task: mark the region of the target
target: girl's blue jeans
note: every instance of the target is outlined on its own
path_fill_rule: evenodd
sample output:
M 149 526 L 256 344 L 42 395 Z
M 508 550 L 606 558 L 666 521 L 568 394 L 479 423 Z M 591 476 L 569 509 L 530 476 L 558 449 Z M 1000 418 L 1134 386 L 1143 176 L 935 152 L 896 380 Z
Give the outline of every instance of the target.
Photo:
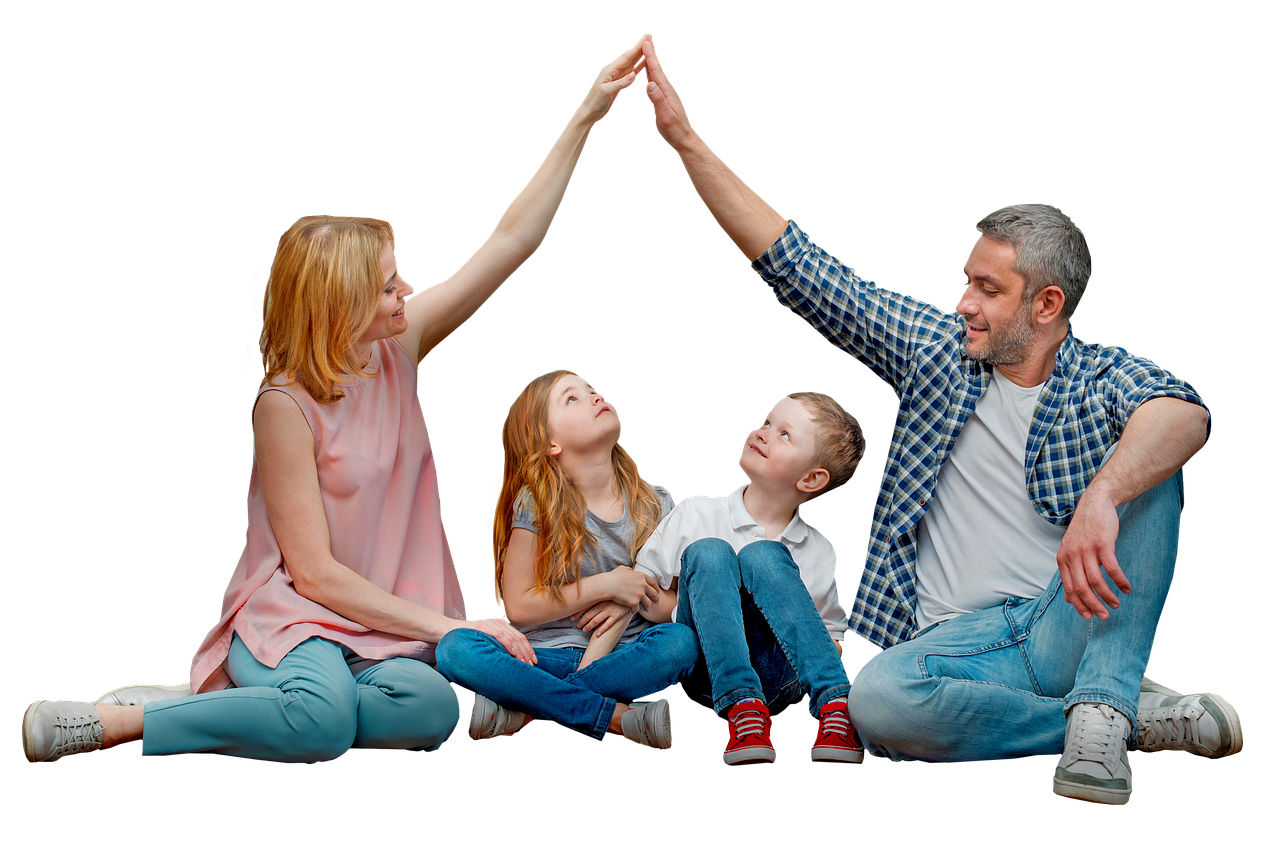
M 285 762 L 315 762 L 335 758 L 351 747 L 433 750 L 448 738 L 458 719 L 458 700 L 450 683 L 423 661 L 401 658 L 369 663 L 330 641 L 311 637 L 289 652 L 274 669 L 257 662 L 236 635 L 225 666 L 236 687 L 145 705 L 142 752 L 148 755 L 205 752 Z
M 752 542 L 736 554 L 727 542 L 712 537 L 694 542 L 682 552 L 676 620 L 694 629 L 703 654 L 696 669 L 682 684 L 691 698 L 724 716 L 733 704 L 749 698 L 761 699 L 775 715 L 808 693 L 814 718 L 823 704 L 846 697 L 850 685 L 838 652 L 786 546 L 776 541 Z
M 446 678 L 509 709 L 556 722 L 597 739 L 603 739 L 617 702 L 628 702 L 652 694 L 673 684 L 692 669 L 698 653 L 693 633 L 685 626 L 667 623 L 648 627 L 629 643 L 623 644 L 581 670 L 577 669 L 585 650 L 576 648 L 536 648 L 537 665 L 529 665 L 513 657 L 493 636 L 471 629 L 455 629 L 444 636 L 436 648 L 437 668 Z
M 1173 576 L 1183 495 L 1182 473 L 1178 474 L 1118 508 L 1120 528 L 1114 553 L 1132 588 L 1106 620 L 1082 618 L 1064 598 L 1059 575 L 1037 599 L 1009 599 L 1005 604 L 950 619 L 873 657 L 856 677 L 850 697 L 850 714 L 871 753 L 897 760 L 959 761 L 1061 753 L 1065 734 L 1065 710 L 1077 702 L 1107 703 L 1128 717 L 1135 730 L 1139 684 L 1146 668 L 1158 620 Z

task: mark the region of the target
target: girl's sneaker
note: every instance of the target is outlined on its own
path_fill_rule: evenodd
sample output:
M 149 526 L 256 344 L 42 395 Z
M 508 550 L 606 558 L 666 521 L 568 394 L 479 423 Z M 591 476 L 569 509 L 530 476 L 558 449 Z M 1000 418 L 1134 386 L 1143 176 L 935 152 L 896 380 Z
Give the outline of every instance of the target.
M 621 721 L 624 736 L 631 741 L 659 749 L 671 748 L 672 743 L 669 704 L 667 700 L 663 699 L 658 701 L 629 704 L 627 711 L 623 715 Z
M 864 756 L 864 750 L 848 713 L 848 705 L 846 700 L 838 700 L 827 703 L 820 708 L 819 726 L 817 738 L 811 750 L 811 760 L 816 761 L 862 763 Z
M 730 738 L 723 755 L 724 762 L 729 765 L 763 763 L 773 763 L 776 755 L 770 740 L 771 718 L 766 705 L 759 699 L 751 698 L 734 704 L 728 711 Z
M 471 738 L 477 740 L 516 733 L 524 724 L 524 713 L 509 710 L 482 695 L 476 694 L 468 731 Z

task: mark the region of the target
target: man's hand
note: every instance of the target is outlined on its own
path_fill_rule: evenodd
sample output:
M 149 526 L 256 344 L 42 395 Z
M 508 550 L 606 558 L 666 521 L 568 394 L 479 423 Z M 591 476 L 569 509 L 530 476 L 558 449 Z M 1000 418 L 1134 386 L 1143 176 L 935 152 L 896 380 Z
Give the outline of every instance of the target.
M 1066 599 L 1084 619 L 1098 618 L 1107 619 L 1108 611 L 1102 602 L 1114 609 L 1119 607 L 1120 601 L 1103 576 L 1103 569 L 1122 593 L 1129 594 L 1131 587 L 1116 559 L 1115 545 L 1119 532 L 1119 519 L 1114 504 L 1103 495 L 1089 488 L 1083 493 L 1058 551 L 1057 562 Z
M 693 138 L 693 132 L 682 104 L 672 85 L 664 73 L 654 50 L 651 37 L 646 37 L 642 45 L 646 75 L 649 81 L 647 88 L 648 96 L 654 105 L 656 125 L 660 134 L 671 146 L 679 151 Z

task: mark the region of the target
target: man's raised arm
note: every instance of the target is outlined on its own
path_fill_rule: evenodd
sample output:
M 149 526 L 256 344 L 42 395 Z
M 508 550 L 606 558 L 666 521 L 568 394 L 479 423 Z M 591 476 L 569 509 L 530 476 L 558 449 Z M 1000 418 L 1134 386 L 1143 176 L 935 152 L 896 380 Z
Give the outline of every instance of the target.
M 718 158 L 692 129 L 680 99 L 662 69 L 650 39 L 642 44 L 648 81 L 647 93 L 654 106 L 658 131 L 680 156 L 696 190 L 720 226 L 749 260 L 754 260 L 768 249 L 785 231 L 788 222 L 748 187 Z

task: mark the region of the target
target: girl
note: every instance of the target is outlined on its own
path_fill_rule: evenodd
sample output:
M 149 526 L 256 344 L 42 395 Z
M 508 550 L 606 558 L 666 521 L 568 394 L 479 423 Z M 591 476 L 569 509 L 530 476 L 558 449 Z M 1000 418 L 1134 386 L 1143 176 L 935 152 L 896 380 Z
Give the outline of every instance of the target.
M 475 739 L 513 733 L 534 718 L 549 719 L 600 740 L 609 731 L 651 747 L 666 748 L 671 744 L 668 702 L 630 703 L 633 699 L 661 690 L 690 672 L 697 659 L 696 639 L 687 627 L 669 622 L 676 597 L 630 567 L 641 545 L 674 504 L 665 490 L 653 488 L 639 478 L 634 462 L 618 443 L 620 424 L 616 411 L 579 376 L 564 370 L 538 377 L 515 399 L 503 428 L 504 479 L 494 519 L 495 586 L 511 623 L 525 634 L 535 651 L 536 661 L 526 664 L 482 632 L 462 628 L 445 635 L 437 649 L 437 667 L 445 677 L 476 692 L 469 733 Z
M 261 339 L 265 376 L 253 413 L 255 452 L 250 484 L 248 543 L 224 597 L 222 614 L 192 661 L 191 684 L 196 696 L 161 697 L 186 692 L 127 688 L 91 703 L 42 701 L 29 706 L 23 721 L 23 744 L 28 761 L 46 761 L 142 738 L 144 754 L 213 752 L 260 759 L 309 762 L 334 758 L 353 746 L 434 750 L 448 737 L 458 718 L 453 687 L 432 668 L 437 640 L 464 625 L 520 660 L 534 660 L 528 639 L 501 620 L 468 621 L 441 522 L 434 461 L 416 391 L 418 362 L 473 313 L 541 244 L 590 131 L 637 74 L 640 44 L 605 67 L 534 178 L 506 211 L 493 234 L 453 277 L 406 303 L 412 289 L 398 273 L 391 228 L 385 221 L 305 216 L 282 236 L 268 281 Z

